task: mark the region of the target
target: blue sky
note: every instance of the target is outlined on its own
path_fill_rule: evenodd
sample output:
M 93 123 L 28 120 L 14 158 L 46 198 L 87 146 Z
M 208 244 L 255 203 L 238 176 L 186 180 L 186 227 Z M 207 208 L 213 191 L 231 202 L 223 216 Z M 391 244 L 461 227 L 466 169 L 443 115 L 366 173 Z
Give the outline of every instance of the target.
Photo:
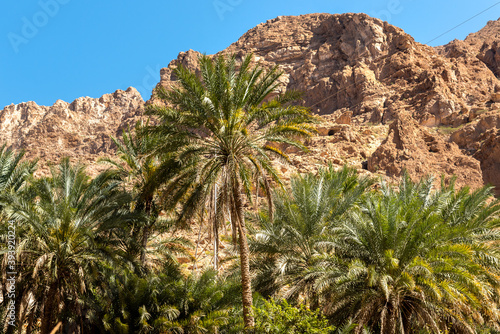
M 248 30 L 260 23 L 280 15 L 294 15 L 323 12 L 329 13 L 362 12 L 382 19 L 402 28 L 419 42 L 425 43 L 494 4 L 498 5 L 430 44 L 434 46 L 444 44 L 456 38 L 463 39 L 470 33 L 479 30 L 489 21 L 500 18 L 500 3 L 496 0 L 349 0 L 285 0 L 186 0 L 182 1 L 152 0 L 135 1 L 127 0 L 23 0 L 19 1 L 4 1 L 0 15 L 0 108 L 11 103 L 34 101 L 41 105 L 52 105 L 58 98 L 70 102 L 81 96 L 95 97 L 131 86 L 138 88 L 144 98 L 148 99 L 152 88 L 159 80 L 159 69 L 166 66 L 179 52 L 191 49 L 212 54 L 224 49 Z

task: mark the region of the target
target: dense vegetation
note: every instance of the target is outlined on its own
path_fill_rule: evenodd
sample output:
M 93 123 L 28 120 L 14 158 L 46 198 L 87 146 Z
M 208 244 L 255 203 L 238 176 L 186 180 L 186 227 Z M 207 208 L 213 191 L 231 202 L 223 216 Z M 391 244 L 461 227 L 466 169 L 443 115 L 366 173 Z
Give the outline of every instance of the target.
M 283 148 L 288 144 L 305 150 L 301 140 L 313 134 L 315 118 L 305 109 L 291 104 L 301 96 L 294 92 L 274 96 L 281 72 L 253 66 L 251 57 L 243 58 L 237 70 L 236 58 L 201 58 L 199 76 L 180 66 L 175 72 L 180 84 L 169 91 L 159 89 L 156 96 L 166 104 L 146 107 L 154 121 L 124 132 L 121 139 L 116 139 L 117 159 L 107 159 L 110 169 L 90 179 L 83 166 L 71 163 L 67 158 L 52 166 L 50 176 L 34 177 L 36 162 L 23 160 L 23 154 L 1 147 L 0 156 L 1 301 L 1 332 L 10 333 L 299 333 L 493 333 L 499 330 L 500 255 L 499 248 L 500 204 L 492 198 L 489 186 L 475 191 L 454 188 L 453 183 L 435 188 L 431 177 L 413 183 L 405 174 L 397 186 L 359 175 L 352 169 L 326 166 L 316 174 L 296 175 L 288 185 L 283 185 L 271 159 L 288 160 Z M 190 225 L 186 223 L 209 224 L 214 243 L 213 267 L 185 272 L 176 257 L 191 257 L 194 243 L 178 236 L 178 231 Z M 220 235 L 228 228 L 239 255 L 230 268 L 221 272 L 218 249 Z M 260 206 L 259 197 L 264 197 L 266 203 Z

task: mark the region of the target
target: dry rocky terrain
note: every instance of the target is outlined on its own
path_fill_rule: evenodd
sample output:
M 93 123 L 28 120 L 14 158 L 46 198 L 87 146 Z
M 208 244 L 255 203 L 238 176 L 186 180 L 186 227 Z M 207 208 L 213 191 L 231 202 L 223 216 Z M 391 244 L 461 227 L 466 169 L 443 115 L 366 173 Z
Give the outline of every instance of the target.
M 286 180 L 295 172 L 313 171 L 329 163 L 340 166 L 346 163 L 357 168 L 363 173 L 397 178 L 405 168 L 415 178 L 428 174 L 444 175 L 447 180 L 456 174 L 458 185 L 469 185 L 474 188 L 489 182 L 495 185 L 500 193 L 500 83 L 497 77 L 500 71 L 500 21 L 489 22 L 485 28 L 461 41 L 455 40 L 447 45 L 435 48 L 418 43 L 401 29 L 363 14 L 310 14 L 301 16 L 279 17 L 256 26 L 221 53 L 235 54 L 238 59 L 251 52 L 255 61 L 268 68 L 278 66 L 282 71 L 280 91 L 292 89 L 304 92 L 303 104 L 324 120 L 318 127 L 318 136 L 308 140 L 310 152 L 299 152 L 288 148 L 291 164 L 276 163 Z M 26 149 L 28 158 L 40 158 L 43 173 L 48 162 L 55 162 L 65 155 L 88 164 L 115 152 L 110 136 L 119 136 L 123 129 L 139 120 L 143 113 L 143 99 L 134 88 L 95 98 L 83 97 L 69 103 L 60 100 L 49 107 L 30 102 L 7 106 L 0 113 L 0 130 L 2 141 L 13 147 Z M 160 85 L 168 87 L 176 83 L 172 69 L 181 64 L 193 70 L 197 68 L 199 52 L 190 50 L 182 53 L 162 70 Z M 88 168 L 93 173 L 103 170 L 104 166 L 93 164 Z M 153 94 L 148 103 L 158 103 Z
M 398 178 L 404 168 L 415 178 L 429 174 L 444 175 L 447 180 L 456 174 L 458 186 L 468 185 L 474 188 L 489 182 L 500 187 L 500 171 L 495 122 L 489 122 L 490 140 L 483 142 L 473 150 L 465 146 L 478 140 L 471 133 L 482 134 L 483 128 L 476 129 L 475 124 L 485 117 L 496 117 L 500 99 L 500 83 L 497 77 L 496 47 L 500 32 L 500 21 L 491 22 L 481 31 L 471 35 L 464 41 L 454 41 L 445 46 L 434 48 L 418 43 L 401 29 L 363 14 L 312 14 L 294 17 L 280 17 L 261 24 L 249 31 L 221 53 L 235 55 L 240 59 L 246 54 L 253 53 L 255 61 L 266 67 L 278 66 L 283 71 L 281 91 L 291 89 L 306 92 L 302 103 L 324 119 L 319 128 L 319 136 L 309 141 L 310 153 L 290 152 L 292 164 L 279 166 L 286 179 L 296 172 L 313 171 L 329 162 L 337 165 L 348 164 L 370 173 Z M 173 69 L 181 64 L 192 70 L 196 70 L 200 53 L 190 50 L 182 53 L 165 68 L 161 70 L 161 85 L 167 88 L 175 83 Z M 157 102 L 153 95 L 150 103 Z

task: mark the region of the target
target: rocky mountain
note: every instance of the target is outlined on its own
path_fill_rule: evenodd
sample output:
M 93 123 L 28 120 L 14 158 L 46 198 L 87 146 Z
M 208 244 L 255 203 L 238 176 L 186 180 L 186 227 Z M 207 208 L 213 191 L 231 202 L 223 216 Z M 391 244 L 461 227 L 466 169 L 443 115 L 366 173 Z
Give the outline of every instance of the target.
M 455 40 L 444 46 L 436 48 L 440 54 L 450 58 L 456 58 L 461 59 L 464 63 L 481 61 L 498 77 L 500 74 L 500 20 L 495 21 L 489 21 L 485 27 L 476 33 L 472 33 L 463 41 Z
M 255 61 L 267 67 L 279 66 L 283 72 L 281 90 L 293 89 L 305 92 L 303 104 L 325 119 L 319 137 L 310 141 L 311 154 L 291 153 L 293 166 L 282 166 L 284 173 L 312 170 L 328 162 L 339 164 L 346 163 L 391 177 L 398 177 L 404 168 L 413 176 L 420 177 L 426 174 L 445 175 L 447 179 L 456 173 L 458 185 L 480 186 L 486 182 L 500 183 L 485 175 L 495 175 L 497 170 L 491 170 L 495 164 L 483 164 L 479 159 L 480 155 L 471 156 L 471 152 L 449 140 L 449 133 L 469 123 L 484 109 L 496 109 L 491 99 L 496 99 L 496 93 L 500 88 L 499 82 L 489 65 L 480 59 L 478 51 L 471 46 L 463 50 L 461 58 L 453 55 L 449 46 L 435 49 L 417 42 L 402 30 L 387 23 L 363 14 L 312 14 L 293 17 L 280 17 L 261 24 L 249 31 L 221 53 L 235 55 L 240 59 L 247 53 L 254 53 Z M 198 53 L 192 50 L 182 53 L 162 71 L 160 84 L 167 88 L 176 83 L 172 69 L 181 64 L 193 70 L 197 68 Z M 495 40 L 491 31 L 500 32 L 498 22 L 490 22 L 485 31 L 469 36 L 464 43 L 468 45 L 483 40 L 492 45 Z M 156 103 L 153 95 L 151 103 Z
M 254 61 L 268 68 L 278 66 L 283 72 L 279 91 L 291 89 L 304 91 L 303 104 L 325 120 L 318 128 L 318 136 L 309 141 L 310 153 L 304 153 L 287 148 L 292 164 L 275 163 L 287 179 L 294 172 L 314 171 L 328 163 L 339 165 L 348 163 L 364 172 L 391 178 L 398 177 L 405 168 L 412 177 L 419 177 L 430 173 L 450 179 L 455 173 L 458 185 L 480 186 L 489 181 L 500 188 L 500 146 L 498 137 L 500 86 L 498 78 L 500 21 L 491 22 L 481 31 L 470 35 L 463 41 L 454 41 L 445 46 L 434 48 L 418 43 L 401 29 L 363 14 L 309 14 L 300 16 L 279 17 L 256 26 L 221 53 L 235 55 L 239 61 L 248 53 L 254 53 Z M 88 162 L 99 156 L 112 153 L 113 149 L 109 136 L 118 134 L 124 127 L 138 119 L 142 112 L 142 99 L 133 88 L 97 99 L 81 98 L 70 104 L 59 101 L 51 107 L 41 107 L 31 102 L 6 107 L 0 114 L 0 132 L 9 145 L 27 148 L 29 156 L 52 160 L 66 153 Z M 160 85 L 168 88 L 176 83 L 173 69 L 181 64 L 192 70 L 197 70 L 199 52 L 190 50 L 182 53 L 161 71 Z M 159 103 L 153 94 L 148 103 Z
M 94 174 L 107 166 L 93 164 L 99 157 L 108 156 L 114 152 L 114 145 L 110 136 L 116 137 L 127 127 L 134 124 L 143 113 L 144 101 L 136 89 L 131 87 L 125 91 L 118 90 L 112 94 L 106 94 L 99 98 L 81 97 L 70 103 L 59 100 L 51 106 L 40 106 L 33 102 L 9 105 L 0 111 L 0 130 L 2 142 L 16 149 L 25 149 L 27 158 L 39 158 L 43 173 L 47 171 L 47 163 L 58 162 L 62 156 L 70 156 L 75 160 L 89 165 L 89 171 Z
M 484 182 L 495 185 L 497 194 L 500 194 L 500 115 L 498 111 L 500 107 L 500 88 L 497 81 L 494 91 L 490 99 L 470 110 L 468 122 L 451 134 L 450 140 L 458 145 L 464 152 L 480 162 Z M 488 22 L 486 26 L 478 32 L 470 34 L 464 41 L 455 40 L 444 46 L 436 49 L 441 54 L 465 67 L 474 64 L 477 68 L 477 63 L 484 64 L 496 77 L 500 77 L 500 20 Z
M 482 103 L 490 97 L 498 81 L 488 68 L 479 62 L 473 66 L 464 66 L 438 54 L 433 48 L 417 43 L 402 30 L 382 21 L 363 14 L 312 14 L 303 16 L 279 17 L 253 28 L 223 52 L 241 57 L 250 52 L 254 53 L 255 60 L 268 67 L 278 65 L 284 72 L 282 80 L 284 89 L 294 89 L 306 92 L 303 103 L 319 115 L 329 114 L 342 109 L 350 109 L 360 122 L 387 123 L 402 110 L 410 111 L 412 116 L 428 126 L 451 124 L 466 113 L 470 107 Z M 192 69 L 197 67 L 198 53 L 191 50 L 182 54 L 161 72 L 161 84 L 168 87 L 175 79 L 172 75 L 172 69 L 180 63 Z

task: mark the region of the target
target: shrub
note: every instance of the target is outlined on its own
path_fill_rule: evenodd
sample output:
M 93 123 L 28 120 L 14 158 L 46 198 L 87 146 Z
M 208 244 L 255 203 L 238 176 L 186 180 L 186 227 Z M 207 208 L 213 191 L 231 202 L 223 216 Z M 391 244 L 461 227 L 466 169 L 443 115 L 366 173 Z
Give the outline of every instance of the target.
M 335 329 L 333 326 L 329 326 L 328 321 L 320 314 L 319 310 L 313 311 L 307 308 L 303 304 L 299 307 L 293 307 L 285 301 L 263 300 L 254 308 L 256 324 L 255 322 L 255 329 L 257 333 L 284 334 L 304 333 L 315 334 L 320 334 L 333 333 Z

